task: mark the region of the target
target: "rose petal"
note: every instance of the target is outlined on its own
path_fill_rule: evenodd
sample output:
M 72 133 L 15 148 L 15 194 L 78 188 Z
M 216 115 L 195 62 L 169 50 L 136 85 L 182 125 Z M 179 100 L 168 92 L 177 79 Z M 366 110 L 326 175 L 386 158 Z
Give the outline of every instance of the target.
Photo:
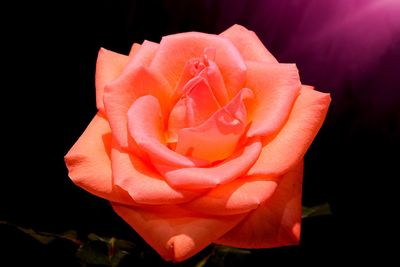
M 285 175 L 284 175 L 273 195 L 256 209 L 249 214 L 243 221 L 217 241 L 218 243 L 230 246 L 245 248 L 263 248 L 274 247 L 298 244 L 300 239 L 300 230 L 302 209 L 301 202 L 301 194 L 303 170 L 302 162 L 296 167 Z
M 218 67 L 215 62 L 209 60 L 209 66 L 202 71 L 199 75 L 200 76 L 206 78 L 212 90 L 215 97 L 220 105 L 225 105 L 229 102 L 229 98 L 227 90 L 225 86 L 224 79 Z
M 247 136 L 268 136 L 275 133 L 284 123 L 289 115 L 291 109 L 295 100 L 299 94 L 301 87 L 300 79 L 298 74 L 298 70 L 294 64 L 271 64 L 260 62 L 250 62 L 246 62 L 248 67 L 246 87 L 250 88 L 253 92 L 255 96 L 247 106 L 248 116 L 252 123 L 247 133 Z
M 218 67 L 215 62 L 209 59 L 208 64 L 203 70 L 199 72 L 198 76 L 206 79 L 215 97 L 220 105 L 222 106 L 228 103 L 229 99 L 227 91 L 224 80 L 220 71 Z M 176 86 L 175 91 L 173 98 L 172 103 L 176 103 L 180 99 L 183 94 L 183 89 L 189 81 L 193 79 L 193 60 L 190 60 L 186 63 L 180 78 Z
M 220 215 L 227 215 L 238 214 L 248 212 L 259 207 L 262 203 L 270 198 L 274 194 L 278 182 L 264 177 L 258 176 L 260 177 L 246 177 L 237 179 L 229 183 L 218 186 L 202 196 L 188 203 L 183 205 L 186 208 L 203 214 Z
M 134 203 L 127 193 L 113 186 L 112 178 L 110 157 L 111 139 L 111 131 L 108 122 L 98 113 L 93 119 L 84 132 L 65 157 L 65 161 L 69 172 L 69 176 L 74 183 L 93 194 L 109 200 L 128 204 L 130 203 Z
M 198 166 L 199 163 L 190 159 L 167 148 L 166 145 L 164 133 L 164 122 L 162 116 L 160 104 L 156 98 L 150 95 L 139 97 L 132 105 L 128 112 L 128 122 L 129 132 L 140 148 L 143 151 L 147 154 L 155 167 L 169 166 L 180 167 L 191 167 Z
M 246 127 L 246 110 L 243 101 L 243 99 L 252 95 L 251 90 L 244 88 L 228 104 L 217 111 L 207 120 L 197 127 L 181 129 L 178 133 L 178 140 L 176 150 L 179 153 L 193 157 L 209 161 L 215 161 L 225 159 L 233 153 Z
M 129 72 L 125 72 L 116 80 L 106 86 L 104 94 L 104 102 L 107 116 L 111 126 L 113 135 L 121 147 L 127 148 L 129 143 L 127 124 L 127 112 L 134 101 L 139 97 L 146 95 L 152 95 L 161 100 L 162 109 L 165 113 L 170 104 L 168 103 L 171 93 L 170 89 L 166 81 L 161 77 L 147 68 L 139 66 Z
M 105 85 L 110 82 L 116 79 L 122 72 L 127 63 L 128 63 L 129 57 L 125 55 L 120 54 L 101 48 L 99 51 L 96 66 L 95 86 L 96 88 L 96 104 L 99 111 L 104 114 L 105 113 L 104 108 L 103 98 Z
M 192 127 L 199 125 L 211 116 L 219 107 L 219 105 L 210 87 L 204 78 L 197 76 L 189 81 L 186 85 L 184 89 L 183 95 L 171 111 L 168 122 L 168 126 L 169 136 L 176 141 L 179 130 L 183 128 Z
M 287 172 L 289 168 L 301 160 L 321 126 L 326 115 L 330 101 L 330 95 L 313 90 L 307 87 L 303 86 L 286 123 L 277 135 L 264 146 L 258 160 L 248 172 L 249 175 L 279 176 Z
M 124 151 L 115 141 L 113 144 L 111 154 L 113 175 L 114 179 L 114 184 L 127 191 L 132 198 L 139 204 L 158 204 L 173 204 L 186 202 L 200 195 L 200 192 L 186 191 L 179 191 L 170 187 L 166 182 L 156 171 L 151 168 L 149 163 L 145 163 L 140 159 L 127 151 Z
M 131 48 L 130 52 L 129 53 L 129 57 L 132 58 L 133 58 L 133 56 L 137 53 L 138 49 L 142 46 L 140 44 L 136 43 L 134 43 Z
M 261 143 L 259 139 L 256 138 L 249 141 L 247 145 L 243 149 L 239 150 L 226 160 L 212 167 L 196 168 L 180 168 L 167 171 L 163 173 L 168 183 L 175 188 L 188 189 L 212 188 L 218 185 L 227 183 L 245 174 L 247 171 L 254 163 L 257 159 L 261 150 Z
M 174 88 L 174 93 L 172 97 L 171 103 L 173 104 L 177 103 L 183 94 L 184 87 L 186 86 L 189 81 L 195 77 L 193 71 L 195 59 L 191 59 L 185 63 L 185 65 L 179 79 L 176 84 Z
M 113 203 L 113 207 L 117 214 L 133 227 L 143 239 L 153 247 L 165 260 L 182 261 L 192 256 L 220 237 L 237 224 L 240 220 L 244 218 L 244 215 L 220 216 L 206 216 L 204 217 L 194 213 L 186 211 L 178 206 L 168 205 L 170 206 L 157 206 L 149 208 L 130 207 L 116 204 Z
M 193 87 L 187 88 L 185 93 L 186 105 L 186 113 L 188 122 L 187 127 L 192 127 L 196 126 L 200 124 L 210 117 L 219 107 L 219 105 L 210 87 L 207 82 L 204 78 L 199 77 Z
M 250 60 L 267 62 L 271 63 L 275 63 L 278 61 L 274 57 L 266 48 L 254 32 L 247 29 L 241 25 L 235 24 L 220 34 L 220 35 L 229 39 L 235 46 L 241 54 L 244 60 Z
M 246 66 L 238 51 L 230 41 L 226 38 L 214 35 L 196 32 L 190 32 L 186 33 L 182 33 L 166 36 L 162 38 L 159 48 L 152 61 L 150 67 L 165 77 L 174 89 L 179 80 L 185 65 L 190 59 L 202 56 L 205 48 L 211 47 L 216 49 L 216 53 L 215 62 L 218 66 L 224 78 L 228 94 L 230 98 L 236 95 L 239 90 L 242 89 L 246 78 Z
M 132 57 L 128 63 L 124 72 L 131 72 L 133 68 L 134 69 L 135 69 L 139 66 L 148 66 L 151 62 L 158 48 L 159 44 L 149 41 L 145 40 L 142 44 L 137 50 L 134 56 L 135 57 Z

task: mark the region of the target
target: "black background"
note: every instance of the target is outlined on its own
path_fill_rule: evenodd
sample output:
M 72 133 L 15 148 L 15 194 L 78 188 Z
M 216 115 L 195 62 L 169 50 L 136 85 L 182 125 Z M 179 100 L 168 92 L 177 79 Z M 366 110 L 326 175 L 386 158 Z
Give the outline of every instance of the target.
M 0 219 L 33 229 L 50 232 L 62 232 L 73 228 L 83 235 L 93 232 L 142 242 L 126 224 L 114 214 L 107 202 L 89 194 L 72 184 L 67 175 L 63 157 L 81 134 L 96 112 L 95 103 L 94 76 L 97 53 L 100 47 L 126 54 L 133 42 L 141 42 L 145 39 L 158 42 L 163 35 L 192 30 L 218 34 L 233 23 L 238 23 L 256 31 L 269 49 L 282 62 L 297 62 L 303 82 L 315 85 L 323 91 L 331 92 L 333 101 L 325 123 L 305 158 L 304 194 L 303 203 L 309 206 L 329 202 L 333 212 L 332 216 L 306 219 L 303 223 L 301 247 L 254 250 L 247 264 L 261 266 L 280 264 L 284 262 L 313 263 L 360 261 L 377 259 L 384 261 L 390 253 L 390 245 L 384 240 L 389 237 L 394 223 L 390 216 L 396 211 L 390 207 L 397 199 L 392 192 L 398 175 L 399 120 L 400 78 L 400 39 L 398 34 L 377 63 L 368 68 L 363 75 L 335 78 L 335 72 L 330 73 L 330 79 L 318 76 L 317 67 L 313 66 L 300 54 L 285 54 L 281 49 L 287 41 L 291 25 L 283 25 L 280 33 L 269 42 L 267 33 L 258 31 L 252 19 L 252 11 L 258 8 L 253 0 L 229 17 L 229 3 L 222 1 L 101 1 L 85 5 L 67 1 L 54 4 L 15 7 L 16 15 L 9 23 L 11 35 L 5 43 L 13 49 L 4 51 L 4 57 L 11 58 L 3 85 L 3 157 L 1 192 Z M 16 266 L 21 263 L 29 265 L 73 266 L 77 264 L 67 247 L 45 247 L 11 227 L 0 226 L 1 257 L 6 266 Z M 378 101 L 381 94 L 390 95 L 391 102 Z

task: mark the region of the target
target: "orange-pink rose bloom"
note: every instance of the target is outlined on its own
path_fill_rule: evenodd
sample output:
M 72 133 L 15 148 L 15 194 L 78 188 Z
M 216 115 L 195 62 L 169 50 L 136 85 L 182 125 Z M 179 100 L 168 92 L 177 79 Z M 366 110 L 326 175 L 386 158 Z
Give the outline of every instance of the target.
M 294 64 L 280 64 L 268 51 L 254 33 L 239 25 L 235 25 L 219 35 L 191 32 L 164 36 L 159 44 L 148 41 L 133 45 L 128 56 L 101 49 L 98 56 L 96 74 L 96 95 L 98 112 L 82 135 L 65 157 L 72 181 L 91 193 L 111 201 L 113 209 L 128 223 L 166 260 L 180 261 L 192 256 L 211 243 L 215 243 L 244 248 L 266 248 L 299 243 L 301 216 L 301 190 L 304 155 L 322 124 L 330 102 L 330 96 L 301 84 L 297 68 Z

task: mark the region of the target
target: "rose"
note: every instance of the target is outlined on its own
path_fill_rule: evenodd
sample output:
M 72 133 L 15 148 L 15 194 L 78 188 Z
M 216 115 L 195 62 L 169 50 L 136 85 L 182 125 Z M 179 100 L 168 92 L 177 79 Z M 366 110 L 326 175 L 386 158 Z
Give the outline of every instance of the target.
M 96 195 L 110 200 L 114 210 L 126 221 L 165 259 L 180 261 L 192 256 L 212 242 L 247 248 L 265 248 L 299 243 L 301 215 L 301 186 L 304 155 L 323 122 L 331 97 L 301 84 L 296 66 L 292 64 L 280 64 L 267 50 L 254 33 L 236 24 L 218 36 L 195 32 L 177 34 L 164 37 L 159 44 L 147 41 L 140 45 L 134 44 L 128 57 L 101 48 L 98 58 L 96 72 L 96 91 L 98 112 L 82 135 L 65 157 L 70 176 L 74 183 Z

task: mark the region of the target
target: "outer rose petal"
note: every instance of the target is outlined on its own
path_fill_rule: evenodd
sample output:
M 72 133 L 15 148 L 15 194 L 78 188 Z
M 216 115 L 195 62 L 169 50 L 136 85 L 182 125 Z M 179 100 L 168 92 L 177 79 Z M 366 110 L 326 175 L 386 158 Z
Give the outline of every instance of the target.
M 271 197 L 248 215 L 244 220 L 233 229 L 216 242 L 218 243 L 230 246 L 246 248 L 264 248 L 298 244 L 300 237 L 300 229 L 302 208 L 301 203 L 301 193 L 303 169 L 302 161 L 299 165 L 285 175 L 284 175 L 272 197 Z
M 217 111 L 207 120 L 198 126 L 190 128 L 184 128 L 178 131 L 178 140 L 176 148 L 177 152 L 188 156 L 209 161 L 215 161 L 225 159 L 233 153 L 245 129 L 247 120 L 246 111 L 243 100 L 252 96 L 252 91 L 244 87 L 229 103 Z
M 290 112 L 294 102 L 300 92 L 301 86 L 298 70 L 294 64 L 270 64 L 262 62 L 248 61 L 246 63 L 248 67 L 246 87 L 251 89 L 256 96 L 250 100 L 247 106 L 248 116 L 252 123 L 247 133 L 247 136 L 268 136 L 275 133 L 285 122 Z
M 165 260 L 182 261 L 192 256 L 220 237 L 235 226 L 238 222 L 244 218 L 244 215 L 221 216 L 202 216 L 185 210 L 177 206 L 157 206 L 149 208 L 129 207 L 113 203 L 114 210 L 142 236 L 144 240 L 149 243 Z
M 170 185 L 171 184 L 174 188 L 189 189 L 211 188 L 221 184 L 225 184 L 245 174 L 258 158 L 261 150 L 261 144 L 260 139 L 256 138 L 249 141 L 247 145 L 242 149 L 237 151 L 231 156 L 222 162 L 211 167 L 185 168 L 178 168 L 166 171 L 163 174 Z
M 239 51 L 244 59 L 245 60 L 251 60 L 267 62 L 272 63 L 277 63 L 277 61 L 272 54 L 268 51 L 260 40 L 254 32 L 248 30 L 244 27 L 240 25 L 235 24 L 228 29 L 221 33 L 220 35 L 229 38 L 235 46 Z
M 136 54 L 138 50 L 141 46 L 140 44 L 136 43 L 134 43 L 131 48 L 131 49 L 129 53 L 129 57 L 131 58 Z
M 108 122 L 98 113 L 93 119 L 84 132 L 65 157 L 66 164 L 69 171 L 69 175 L 74 183 L 93 194 L 109 200 L 129 204 L 135 203 L 134 202 L 127 193 L 113 186 L 110 157 L 111 139 L 111 131 Z
M 165 77 L 174 89 L 179 80 L 185 65 L 190 59 L 201 56 L 205 48 L 211 47 L 216 49 L 216 53 L 215 62 L 218 66 L 224 78 L 228 94 L 230 98 L 234 97 L 241 88 L 242 90 L 246 77 L 246 66 L 240 54 L 231 42 L 226 38 L 214 35 L 196 32 L 187 32 L 166 36 L 162 38 L 159 48 L 152 61 L 150 67 Z
M 173 204 L 186 202 L 201 194 L 200 192 L 186 191 L 179 191 L 171 188 L 161 176 L 155 171 L 133 154 L 123 150 L 116 142 L 113 142 L 111 154 L 113 175 L 114 179 L 114 184 L 120 187 L 129 193 L 129 194 L 138 204 Z
M 106 86 L 104 94 L 104 102 L 107 116 L 111 126 L 113 135 L 122 147 L 127 148 L 129 143 L 127 124 L 127 113 L 130 107 L 135 100 L 144 95 L 152 95 L 159 99 L 162 99 L 162 108 L 165 113 L 169 106 L 168 99 L 170 98 L 171 92 L 167 83 L 162 77 L 145 67 L 139 67 L 125 72 L 116 80 Z
M 132 49 L 131 52 L 136 50 L 136 51 L 134 55 L 130 60 L 128 63 L 124 72 L 128 72 L 132 71 L 132 67 L 134 69 L 139 66 L 148 66 L 151 62 L 158 48 L 159 44 L 149 41 L 145 40 L 139 48 Z
M 258 160 L 249 171 L 247 175 L 256 175 L 279 176 L 287 172 L 291 167 L 302 159 L 306 151 L 312 142 L 323 122 L 331 99 L 329 94 L 323 93 L 313 90 L 308 87 L 303 87 L 293 107 L 289 117 L 286 123 L 277 135 L 271 140 L 266 140 L 267 144 L 263 148 L 260 156 Z
M 259 207 L 262 203 L 270 198 L 274 193 L 278 183 L 274 180 L 262 177 L 243 177 L 226 184 L 220 185 L 210 191 L 204 195 L 184 205 L 184 207 L 199 213 L 218 215 L 228 215 L 248 212 Z
M 106 84 L 116 79 L 122 72 L 127 63 L 128 63 L 129 57 L 125 55 L 120 54 L 101 48 L 99 51 L 96 66 L 95 86 L 96 88 L 96 104 L 99 111 L 104 114 L 105 113 L 103 99 L 104 89 Z

